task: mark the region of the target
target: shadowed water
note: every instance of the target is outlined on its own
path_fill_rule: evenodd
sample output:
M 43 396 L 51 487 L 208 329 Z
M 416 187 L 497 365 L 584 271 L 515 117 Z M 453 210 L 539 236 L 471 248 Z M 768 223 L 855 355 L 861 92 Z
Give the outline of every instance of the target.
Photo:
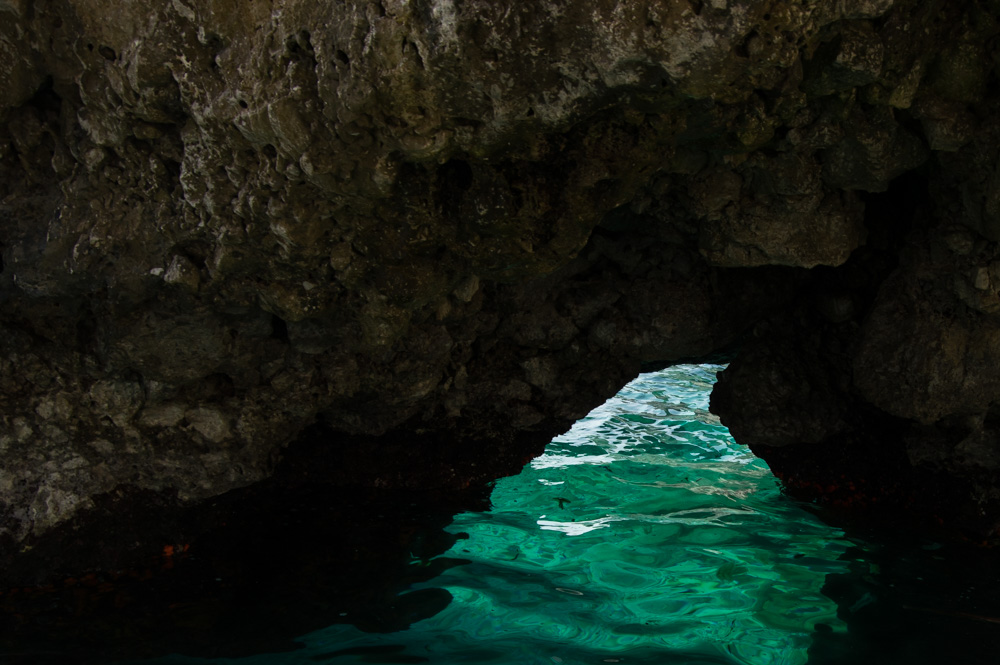
M 858 663 L 994 663 L 1000 643 L 1000 587 L 992 553 L 966 551 L 928 542 L 877 545 L 824 523 L 810 506 L 784 496 L 766 464 L 734 441 L 706 407 L 718 365 L 678 366 L 642 376 L 555 441 L 519 475 L 496 481 L 490 510 L 459 513 L 447 528 L 450 550 L 422 544 L 424 530 L 409 538 L 408 587 L 383 603 L 343 604 L 334 624 L 302 635 L 291 650 L 239 657 L 200 658 L 177 655 L 132 662 L 148 665 L 267 665 L 373 663 L 603 663 L 788 665 Z M 276 623 L 289 613 L 287 606 L 273 609 Z M 359 564 L 359 576 L 379 574 Z

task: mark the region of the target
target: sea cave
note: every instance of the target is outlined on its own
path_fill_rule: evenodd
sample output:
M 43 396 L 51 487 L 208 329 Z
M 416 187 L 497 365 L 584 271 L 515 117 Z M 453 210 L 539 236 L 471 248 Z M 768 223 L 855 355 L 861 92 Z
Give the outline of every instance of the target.
M 680 420 L 721 438 L 698 455 L 741 459 L 775 509 L 814 540 L 789 538 L 783 555 L 720 560 L 690 570 L 691 586 L 756 584 L 804 558 L 817 583 L 782 600 L 786 618 L 799 613 L 811 638 L 788 652 L 732 638 L 733 652 L 676 646 L 695 623 L 666 627 L 618 617 L 614 641 L 633 652 L 581 651 L 580 634 L 555 630 L 537 662 L 980 662 L 1000 640 L 995 553 L 1000 537 L 1000 4 L 992 0 L 636 0 L 488 2 L 481 0 L 157 0 L 141 5 L 113 0 L 0 0 L 0 625 L 0 655 L 19 663 L 112 662 L 183 655 L 254 662 L 529 662 L 487 643 L 442 655 L 405 641 L 355 642 L 339 632 L 306 654 L 294 640 L 333 625 L 393 636 L 458 604 L 431 580 L 481 565 L 460 551 L 536 561 L 563 509 L 587 523 L 604 518 L 585 509 L 609 497 L 544 496 L 552 511 L 532 515 L 534 545 L 484 546 L 482 523 L 502 522 L 516 483 L 573 483 L 537 472 L 561 446 L 592 446 L 578 428 L 625 399 L 661 410 L 651 423 L 622 406 L 615 423 L 653 427 L 633 435 L 649 481 L 614 474 L 609 486 L 667 500 L 686 461 L 663 447 Z M 674 566 L 672 532 L 653 520 L 663 550 L 632 572 L 600 568 L 620 586 L 652 584 Z M 704 611 L 704 625 L 757 635 L 731 613 Z M 597 522 L 561 531 L 565 546 L 612 532 Z M 717 483 L 695 482 L 698 497 L 735 496 L 722 472 Z M 906 625 L 957 639 L 905 644 Z M 522 589 L 518 607 L 559 602 Z M 555 590 L 578 604 L 585 580 Z M 630 398 L 638 384 L 661 396 Z M 917 598 L 899 589 L 935 587 Z

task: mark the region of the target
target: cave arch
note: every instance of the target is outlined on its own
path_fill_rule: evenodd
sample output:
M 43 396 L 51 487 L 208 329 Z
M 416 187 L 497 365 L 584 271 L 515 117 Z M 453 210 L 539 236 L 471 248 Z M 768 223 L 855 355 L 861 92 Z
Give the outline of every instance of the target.
M 963 534 L 990 541 L 1000 533 L 997 444 L 1000 185 L 996 170 L 1000 131 L 993 50 L 1000 22 L 982 2 L 950 2 L 931 17 L 918 1 L 818 3 L 776 12 L 777 4 L 734 1 L 748 20 L 734 23 L 716 3 L 699 3 L 697 21 L 684 3 L 629 13 L 553 11 L 529 2 L 517 18 L 492 4 L 471 2 L 441 14 L 403 5 L 395 16 L 360 3 L 284 2 L 280 12 L 255 5 L 233 19 L 166 1 L 110 25 L 96 8 L 6 3 L 0 37 L 14 49 L 2 76 L 12 93 L 0 103 L 0 375 L 2 471 L 0 531 L 12 553 L 115 496 L 154 495 L 156 503 L 194 505 L 269 477 L 292 439 L 319 418 L 332 429 L 329 445 L 379 468 L 364 477 L 402 487 L 426 482 L 459 489 L 505 471 L 609 396 L 643 368 L 735 349 L 737 354 L 716 404 L 738 438 L 823 480 L 816 453 L 829 445 L 845 452 L 843 470 L 875 449 L 904 481 L 897 495 L 927 499 L 909 512 L 933 519 L 940 504 Z M 400 56 L 399 44 L 413 44 L 420 58 Z

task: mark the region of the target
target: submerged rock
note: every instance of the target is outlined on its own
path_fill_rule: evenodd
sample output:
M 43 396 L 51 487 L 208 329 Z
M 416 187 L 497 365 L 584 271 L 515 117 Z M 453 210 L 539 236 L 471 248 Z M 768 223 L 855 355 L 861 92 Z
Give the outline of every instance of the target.
M 465 442 L 470 461 L 387 472 L 377 444 L 349 451 L 358 482 L 374 486 L 463 485 L 513 470 L 544 441 L 611 395 L 639 370 L 743 346 L 716 403 L 739 439 L 765 446 L 822 445 L 861 426 L 857 410 L 911 423 L 911 465 L 937 463 L 974 502 L 997 491 L 981 468 L 994 419 L 995 282 L 997 118 L 992 46 L 998 23 L 990 4 L 955 2 L 933 10 L 914 0 L 792 4 L 753 0 L 614 3 L 366 2 L 162 2 L 123 8 L 55 1 L 0 2 L 0 84 L 0 347 L 0 528 L 10 543 L 27 543 L 119 487 L 132 487 L 193 503 L 266 478 L 295 434 L 317 419 L 341 434 L 406 440 L 435 460 L 434 442 Z M 960 420 L 966 446 L 926 443 Z M 913 186 L 893 189 L 903 173 Z

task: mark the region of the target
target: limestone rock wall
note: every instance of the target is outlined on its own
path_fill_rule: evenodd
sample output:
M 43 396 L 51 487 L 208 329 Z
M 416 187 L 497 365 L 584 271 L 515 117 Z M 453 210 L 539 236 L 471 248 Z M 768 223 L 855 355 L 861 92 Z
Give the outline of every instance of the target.
M 90 506 L 92 497 L 127 485 L 198 501 L 265 477 L 296 432 L 318 419 L 344 434 L 469 442 L 484 465 L 532 452 L 518 437 L 552 435 L 612 394 L 643 367 L 700 357 L 744 342 L 719 408 L 740 439 L 767 445 L 821 442 L 850 428 L 854 403 L 929 427 L 958 413 L 987 421 L 994 402 L 995 275 L 997 138 L 993 129 L 995 7 L 976 2 L 711 0 L 501 3 L 471 0 L 119 2 L 114 0 L 0 0 L 0 251 L 0 528 L 15 541 L 35 536 Z M 923 179 L 927 207 L 896 213 L 871 204 L 907 172 Z M 405 476 L 380 477 L 377 446 L 356 482 L 406 484 Z M 823 326 L 781 323 L 817 301 Z M 431 482 L 459 486 L 470 482 L 469 470 L 445 468 Z M 990 434 L 976 435 L 976 450 L 989 448 Z

